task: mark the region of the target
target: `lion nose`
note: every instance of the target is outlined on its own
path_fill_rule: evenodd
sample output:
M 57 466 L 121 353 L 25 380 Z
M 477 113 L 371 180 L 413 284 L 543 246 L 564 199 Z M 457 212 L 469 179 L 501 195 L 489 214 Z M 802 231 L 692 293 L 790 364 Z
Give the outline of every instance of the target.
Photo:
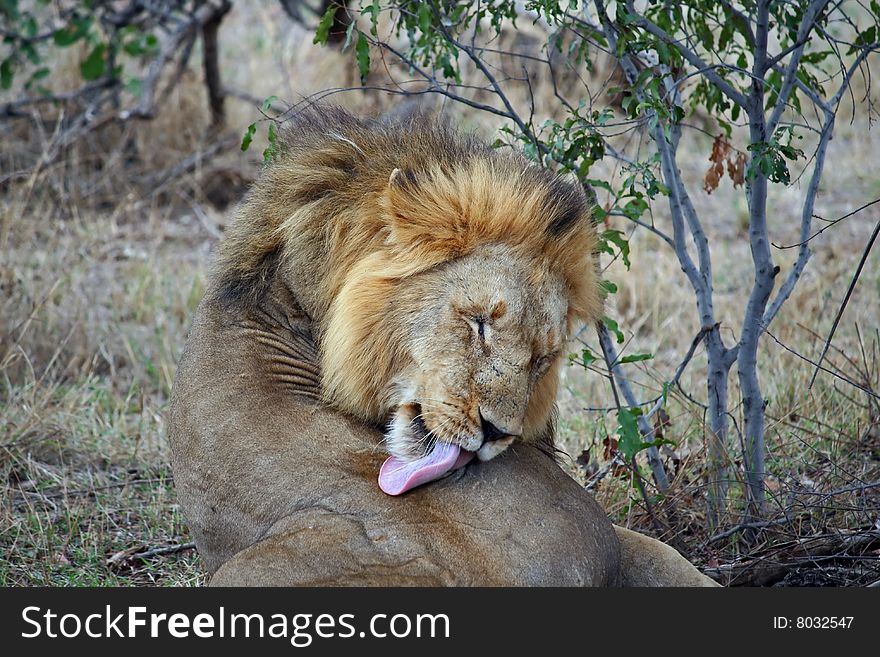
M 507 433 L 501 430 L 491 422 L 485 419 L 481 412 L 480 415 L 481 425 L 484 441 L 494 441 L 502 438 L 508 435 Z

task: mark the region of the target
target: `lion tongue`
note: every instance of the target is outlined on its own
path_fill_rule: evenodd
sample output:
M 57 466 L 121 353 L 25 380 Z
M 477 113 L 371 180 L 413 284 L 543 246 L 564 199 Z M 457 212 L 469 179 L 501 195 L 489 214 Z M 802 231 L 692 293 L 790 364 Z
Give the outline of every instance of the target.
M 443 442 L 437 442 L 432 451 L 420 459 L 414 462 L 405 462 L 393 456 L 388 458 L 381 467 L 378 480 L 380 488 L 387 494 L 394 496 L 399 495 L 413 488 L 437 479 L 451 471 L 462 467 L 473 458 L 475 453 L 461 450 L 459 446 Z

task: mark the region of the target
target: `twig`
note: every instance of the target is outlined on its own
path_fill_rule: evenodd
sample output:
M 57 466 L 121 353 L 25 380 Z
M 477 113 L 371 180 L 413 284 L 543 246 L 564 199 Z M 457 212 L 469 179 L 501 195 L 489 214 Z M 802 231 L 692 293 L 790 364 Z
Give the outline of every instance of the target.
M 146 559 L 155 556 L 160 556 L 178 553 L 184 551 L 192 550 L 196 548 L 196 544 L 193 542 L 189 542 L 173 546 L 159 547 L 150 549 L 143 552 L 139 552 L 131 556 L 131 560 L 138 559 Z
M 96 492 L 131 486 L 144 484 L 167 483 L 173 482 L 173 477 L 170 475 L 159 478 L 133 480 L 89 488 L 88 489 L 66 490 L 57 492 L 47 493 L 40 491 L 23 490 L 19 487 L 18 491 L 26 496 L 29 495 L 46 499 L 50 499 L 74 496 L 93 496 Z M 3 446 L 8 447 L 13 444 Z
M 16 117 L 27 118 L 32 115 L 19 111 L 19 109 L 27 106 L 51 103 L 67 103 L 72 102 L 96 92 L 119 84 L 119 81 L 113 78 L 107 78 L 87 83 L 78 89 L 70 92 L 21 98 L 21 99 L 3 104 L 0 114 L 0 118 L 12 118 Z
M 873 200 L 846 214 L 834 220 L 828 220 L 816 215 L 812 215 L 828 223 L 810 236 L 807 240 L 787 245 L 771 244 L 777 249 L 782 250 L 800 247 L 803 244 L 812 240 L 817 237 L 825 231 L 834 226 L 838 223 L 880 202 L 880 198 Z
M 815 365 L 816 367 L 809 382 L 808 389 L 811 389 L 819 371 L 822 362 L 826 355 L 841 318 L 845 310 L 869 254 L 880 232 L 880 221 L 879 219 L 863 251 L 858 265 L 839 309 L 835 317 L 832 327 L 826 340 L 821 353 Z
M 855 485 L 826 492 L 810 491 L 799 491 L 798 494 L 820 496 L 827 497 L 831 497 L 842 494 L 856 492 L 860 493 L 873 488 L 880 488 L 880 481 L 876 482 Z
M 839 534 L 829 534 L 801 539 L 775 549 L 769 554 L 751 558 L 745 561 L 704 569 L 705 574 L 729 585 L 744 585 L 761 586 L 771 584 L 783 578 L 791 569 L 806 561 L 813 564 L 842 558 L 853 552 L 864 552 L 880 542 L 880 531 L 872 529 L 865 531 L 856 531 Z
M 584 485 L 585 490 L 590 491 L 594 489 L 608 474 L 613 468 L 622 465 L 622 462 L 619 457 L 619 454 L 615 453 L 611 460 L 600 470 L 589 479 Z
M 195 549 L 196 547 L 195 542 L 189 542 L 177 545 L 157 547 L 141 551 L 144 546 L 138 546 L 117 552 L 107 559 L 106 566 L 113 568 L 118 568 L 122 566 L 138 560 L 145 560 L 157 556 L 165 556 Z
M 145 177 L 142 182 L 151 188 L 151 193 L 155 194 L 162 190 L 167 183 L 192 170 L 198 166 L 208 161 L 221 152 L 235 146 L 238 142 L 238 134 L 227 134 L 205 148 L 197 151 L 172 167 L 161 172 Z
M 837 378 L 858 389 L 872 397 L 880 399 L 879 395 L 869 388 L 860 384 L 845 376 L 823 366 L 819 363 L 804 356 L 788 346 L 780 340 L 768 330 L 764 332 L 785 350 L 812 365 L 817 369 L 829 374 Z
M 783 519 L 744 523 L 739 524 L 725 531 L 714 535 L 707 539 L 700 547 L 705 547 L 711 544 L 725 539 L 741 531 L 748 529 L 758 529 L 788 524 L 790 520 L 786 518 Z

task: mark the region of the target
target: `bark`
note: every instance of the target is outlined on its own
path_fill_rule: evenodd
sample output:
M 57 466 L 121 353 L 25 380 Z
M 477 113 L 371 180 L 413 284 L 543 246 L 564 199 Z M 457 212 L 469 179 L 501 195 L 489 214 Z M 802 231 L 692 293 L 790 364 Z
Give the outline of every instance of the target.
M 202 25 L 202 33 L 204 48 L 203 63 L 210 110 L 211 112 L 212 124 L 215 128 L 220 127 L 225 123 L 225 95 L 221 79 L 219 64 L 218 34 L 220 25 L 224 17 L 231 8 L 231 4 L 228 0 L 224 0 L 217 5 L 216 9 L 209 19 Z

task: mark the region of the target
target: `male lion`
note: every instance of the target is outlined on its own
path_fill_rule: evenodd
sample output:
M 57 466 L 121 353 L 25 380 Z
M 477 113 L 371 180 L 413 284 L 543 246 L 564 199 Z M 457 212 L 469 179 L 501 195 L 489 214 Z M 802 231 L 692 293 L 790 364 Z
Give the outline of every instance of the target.
M 324 108 L 299 115 L 282 134 L 279 154 L 250 193 L 219 249 L 216 269 L 191 329 L 172 395 L 170 430 L 176 486 L 197 543 L 215 584 L 700 584 L 707 580 L 671 548 L 623 529 L 616 532 L 596 503 L 552 461 L 552 416 L 564 346 L 576 322 L 596 319 L 601 309 L 595 266 L 595 232 L 582 191 L 512 153 L 499 152 L 421 117 L 387 122 L 358 119 L 337 108 Z M 396 494 L 460 467 L 473 452 L 483 461 L 397 499 L 384 495 L 376 484 L 383 448 L 410 471 L 404 480 L 388 474 L 382 487 Z
M 385 443 L 388 452 L 407 462 L 424 456 L 438 440 L 475 453 L 484 461 L 497 455 L 519 437 L 530 442 L 550 439 L 552 414 L 565 343 L 575 322 L 596 320 L 601 308 L 595 261 L 596 233 L 583 190 L 511 152 L 501 152 L 425 120 L 390 123 L 360 120 L 335 108 L 301 115 L 283 134 L 281 159 L 266 170 L 219 250 L 220 291 L 230 299 L 258 298 L 271 275 L 281 276 L 313 324 L 321 362 L 323 397 L 335 407 L 377 427 L 391 420 Z

